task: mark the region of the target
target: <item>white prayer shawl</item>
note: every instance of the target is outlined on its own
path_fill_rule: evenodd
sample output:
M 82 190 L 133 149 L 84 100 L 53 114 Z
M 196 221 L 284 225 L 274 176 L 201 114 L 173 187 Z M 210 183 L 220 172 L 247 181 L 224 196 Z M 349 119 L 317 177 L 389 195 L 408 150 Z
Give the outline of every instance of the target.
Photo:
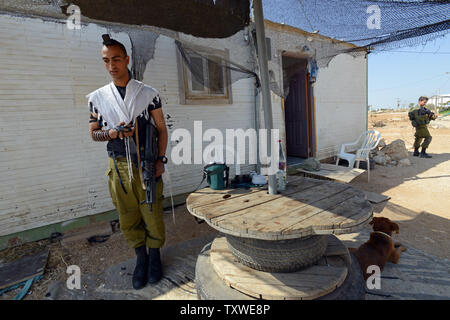
M 102 119 L 104 129 L 111 129 L 115 127 L 121 122 L 125 122 L 125 124 L 134 123 L 136 118 L 139 116 L 144 116 L 154 122 L 148 113 L 148 106 L 152 103 L 154 98 L 159 94 L 157 90 L 152 87 L 134 79 L 131 79 L 126 86 L 126 94 L 123 100 L 121 96 L 113 82 L 92 92 L 86 96 L 97 112 L 98 119 Z
M 154 121 L 148 112 L 148 107 L 159 93 L 156 89 L 137 80 L 132 79 L 127 83 L 125 98 L 123 99 L 113 82 L 92 92 L 86 96 L 90 106 L 91 102 L 93 106 L 93 112 L 97 114 L 97 118 L 102 120 L 103 128 L 107 130 L 115 128 L 119 123 L 124 122 L 126 126 L 131 123 L 135 125 L 135 119 L 139 116 L 143 116 L 154 124 Z M 131 161 L 130 144 L 129 138 L 125 138 L 126 155 L 127 159 L 130 183 L 133 177 Z

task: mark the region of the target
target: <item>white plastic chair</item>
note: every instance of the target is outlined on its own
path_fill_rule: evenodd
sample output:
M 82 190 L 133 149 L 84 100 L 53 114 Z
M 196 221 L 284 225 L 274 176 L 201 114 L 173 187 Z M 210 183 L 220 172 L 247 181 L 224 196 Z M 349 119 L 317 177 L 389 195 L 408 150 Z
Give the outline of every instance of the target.
M 381 138 L 381 133 L 375 130 L 370 130 L 361 134 L 356 142 L 343 144 L 339 153 L 337 156 L 336 165 L 338 165 L 340 159 L 344 159 L 347 160 L 350 168 L 353 168 L 356 161 L 357 167 L 358 169 L 360 161 L 367 161 L 368 178 L 368 182 L 370 182 L 370 165 L 369 156 L 370 150 L 374 149 L 378 144 Z M 359 146 L 362 139 L 364 139 L 361 145 L 357 150 L 355 154 L 345 152 L 347 147 L 355 147 Z

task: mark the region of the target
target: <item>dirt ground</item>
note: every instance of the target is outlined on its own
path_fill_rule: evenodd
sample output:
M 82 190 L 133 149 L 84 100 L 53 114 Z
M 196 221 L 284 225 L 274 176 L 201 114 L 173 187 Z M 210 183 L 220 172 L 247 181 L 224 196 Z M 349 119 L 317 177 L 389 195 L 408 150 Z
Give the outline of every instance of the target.
M 408 119 L 407 112 L 401 113 L 391 113 L 371 114 L 369 118 L 369 128 L 378 121 L 383 121 L 387 126 L 373 128 L 379 131 L 388 144 L 398 138 L 404 140 L 407 147 L 412 165 L 407 167 L 386 167 L 376 165 L 371 174 L 371 181 L 367 184 L 367 177 L 365 173 L 350 183 L 364 190 L 380 193 L 392 197 L 389 201 L 374 206 L 375 216 L 387 217 L 397 222 L 400 227 L 400 234 L 395 236 L 403 242 L 428 253 L 443 258 L 450 259 L 450 196 L 450 127 L 435 129 L 429 126 L 429 130 L 433 138 L 427 152 L 434 157 L 429 159 L 412 156 L 414 137 L 414 130 Z M 450 124 L 450 120 L 445 122 Z
M 387 217 L 399 224 L 401 233 L 395 237 L 406 244 L 436 256 L 450 259 L 450 251 L 448 245 L 450 241 L 450 129 L 444 128 L 430 129 L 433 139 L 428 151 L 434 157 L 431 159 L 416 158 L 410 153 L 411 166 L 407 167 L 376 166 L 371 173 L 371 181 L 367 184 L 367 177 L 365 173 L 350 183 L 364 190 L 391 196 L 391 200 L 374 206 L 375 216 Z M 0 251 L 0 263 L 4 263 L 28 254 L 49 248 L 50 252 L 44 278 L 34 283 L 25 299 L 43 299 L 50 283 L 55 280 L 63 280 L 67 278 L 66 267 L 73 264 L 80 266 L 82 274 L 91 273 L 100 273 L 108 267 L 134 257 L 134 252 L 128 248 L 121 233 L 115 231 L 106 242 L 93 244 L 87 242 L 86 237 L 71 241 L 62 240 L 52 243 L 47 239 L 6 250 Z M 165 216 L 166 222 L 166 246 L 217 232 L 205 223 L 198 224 L 187 211 L 184 204 L 175 208 L 176 225 L 169 210 Z M 387 126 L 374 128 L 380 132 L 388 144 L 396 139 L 403 139 L 411 152 L 414 139 L 414 131 L 409 122 L 406 113 L 385 113 L 381 114 L 371 114 L 369 118 L 369 126 L 379 120 L 383 121 Z M 0 299 L 11 299 L 20 291 L 17 289 L 4 294 Z
M 74 239 L 67 239 L 59 240 L 53 243 L 48 240 L 37 241 L 13 248 L 0 251 L 0 264 L 14 260 L 24 256 L 39 252 L 45 248 L 50 248 L 48 261 L 43 278 L 33 284 L 24 300 L 39 300 L 44 298 L 51 281 L 65 281 L 69 275 L 65 273 L 68 265 L 79 265 L 82 274 L 99 274 L 111 266 L 135 257 L 134 250 L 129 249 L 120 231 L 114 231 L 106 242 L 90 244 L 87 240 L 88 236 L 75 237 L 79 234 L 84 235 L 83 229 L 73 231 Z M 216 230 L 210 227 L 205 223 L 198 224 L 192 215 L 188 213 L 185 204 L 175 207 L 175 224 L 171 210 L 165 212 L 166 239 L 165 246 L 170 246 L 180 242 L 212 234 L 217 234 Z M 108 228 L 110 222 L 104 222 L 92 229 L 89 235 L 106 234 L 102 231 Z M 21 289 L 14 289 L 0 296 L 0 300 L 11 300 L 19 293 Z

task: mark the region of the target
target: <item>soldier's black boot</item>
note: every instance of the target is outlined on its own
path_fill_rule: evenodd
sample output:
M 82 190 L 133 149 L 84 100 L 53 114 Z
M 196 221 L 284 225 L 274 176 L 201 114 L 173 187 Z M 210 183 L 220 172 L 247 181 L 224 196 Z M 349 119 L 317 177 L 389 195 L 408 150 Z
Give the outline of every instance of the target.
M 420 156 L 422 158 L 432 158 L 432 156 L 426 153 L 426 148 L 422 148 Z
M 135 271 L 134 269 L 132 280 L 133 288 L 137 290 L 144 288 L 147 282 L 148 259 L 147 250 L 146 252 L 146 247 L 145 245 L 134 249 L 137 257 Z
M 159 281 L 162 277 L 162 268 L 160 256 L 160 252 L 159 248 L 149 248 L 149 257 L 148 278 L 148 283 L 153 284 Z
M 414 148 L 414 151 L 413 156 L 417 156 L 415 157 L 419 156 L 419 148 Z

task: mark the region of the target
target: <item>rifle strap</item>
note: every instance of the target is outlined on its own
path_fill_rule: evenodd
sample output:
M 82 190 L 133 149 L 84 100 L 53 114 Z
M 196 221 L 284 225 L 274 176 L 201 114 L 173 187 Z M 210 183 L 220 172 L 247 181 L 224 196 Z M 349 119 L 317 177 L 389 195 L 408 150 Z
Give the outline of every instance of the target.
M 115 168 L 116 171 L 119 179 L 120 184 L 122 188 L 125 193 L 126 195 L 127 193 L 127 192 L 123 184 L 122 178 L 121 178 L 116 161 L 116 157 L 114 151 L 112 151 L 113 159 L 113 161 Z

